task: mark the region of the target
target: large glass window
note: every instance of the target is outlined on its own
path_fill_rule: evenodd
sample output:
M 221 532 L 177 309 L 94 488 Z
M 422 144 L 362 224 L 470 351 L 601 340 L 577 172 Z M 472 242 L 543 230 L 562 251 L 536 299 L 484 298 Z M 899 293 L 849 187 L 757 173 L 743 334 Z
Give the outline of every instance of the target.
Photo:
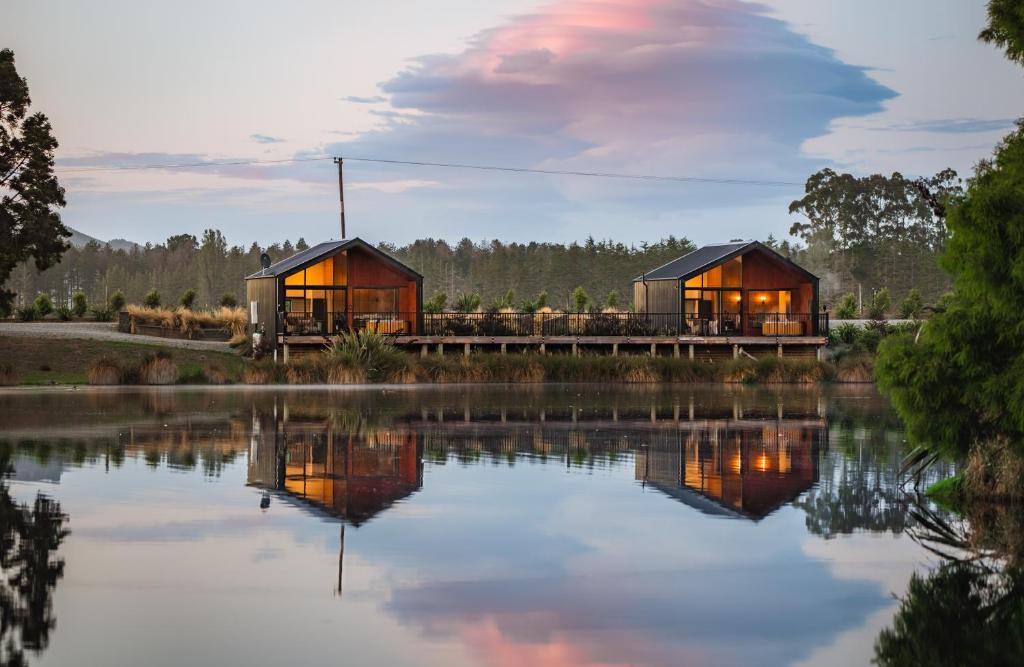
M 688 279 L 685 283 L 685 288 L 740 288 L 742 284 L 742 257 L 736 257 L 721 265 L 713 267 L 707 271 L 695 277 Z
M 353 313 L 398 313 L 398 288 L 354 288 L 352 294 Z

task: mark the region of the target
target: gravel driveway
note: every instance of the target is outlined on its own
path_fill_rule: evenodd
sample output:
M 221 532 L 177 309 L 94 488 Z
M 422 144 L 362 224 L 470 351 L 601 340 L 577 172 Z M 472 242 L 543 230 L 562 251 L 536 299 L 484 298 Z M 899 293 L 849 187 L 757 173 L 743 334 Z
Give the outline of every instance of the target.
M 54 339 L 85 339 L 114 341 L 198 350 L 208 350 L 228 352 L 232 348 L 225 342 L 188 340 L 156 337 L 123 333 L 117 331 L 115 322 L 0 322 L 0 336 L 19 336 Z

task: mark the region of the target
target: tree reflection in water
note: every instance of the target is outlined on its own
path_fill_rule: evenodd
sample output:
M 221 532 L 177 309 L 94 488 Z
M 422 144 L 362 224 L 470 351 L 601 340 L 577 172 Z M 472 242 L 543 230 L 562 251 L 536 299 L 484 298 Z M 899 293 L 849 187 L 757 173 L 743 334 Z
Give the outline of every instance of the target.
M 1024 665 L 1024 517 L 1019 508 L 997 507 L 977 507 L 969 510 L 969 519 L 946 520 L 936 512 L 919 505 L 913 512 L 916 526 L 907 532 L 923 546 L 943 559 L 939 567 L 925 575 L 914 574 L 890 628 L 883 630 L 875 644 L 875 663 L 885 666 L 960 665 Z
M 52 594 L 57 582 L 63 575 L 64 560 L 55 557 L 57 549 L 69 532 L 66 528 L 67 516 L 63 514 L 59 503 L 39 493 L 32 507 L 18 504 L 10 494 L 6 479 L 13 471 L 9 455 L 0 452 L 0 665 L 15 667 L 26 665 L 25 651 L 40 652 L 47 647 L 50 632 L 56 625 L 52 604 Z

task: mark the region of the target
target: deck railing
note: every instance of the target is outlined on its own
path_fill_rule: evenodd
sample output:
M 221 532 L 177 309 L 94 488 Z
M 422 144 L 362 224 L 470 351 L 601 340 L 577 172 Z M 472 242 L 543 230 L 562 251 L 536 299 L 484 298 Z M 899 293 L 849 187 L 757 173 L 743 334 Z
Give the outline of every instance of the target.
M 414 312 L 360 312 L 318 313 L 293 311 L 279 314 L 278 331 L 286 335 L 318 335 L 329 336 L 352 330 L 370 330 L 389 335 L 468 336 L 482 337 L 579 336 L 708 336 L 814 336 L 817 322 L 817 335 L 827 335 L 829 323 L 827 311 L 819 314 L 769 313 L 724 313 L 709 318 L 691 314 L 614 312 L 589 313 L 527 312 L 515 311 L 418 313 Z M 422 320 L 422 329 L 416 325 Z

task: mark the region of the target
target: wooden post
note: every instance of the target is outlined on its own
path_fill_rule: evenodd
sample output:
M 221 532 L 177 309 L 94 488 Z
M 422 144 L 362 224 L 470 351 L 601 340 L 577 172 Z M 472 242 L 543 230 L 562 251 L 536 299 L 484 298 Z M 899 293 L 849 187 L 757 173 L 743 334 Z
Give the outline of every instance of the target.
M 732 346 L 733 350 L 733 359 L 737 359 L 739 355 L 739 347 L 736 343 Z
M 283 346 L 283 362 L 287 364 L 289 361 L 289 347 L 290 347 L 286 342 Z
M 442 343 L 438 343 L 437 346 L 437 353 L 439 356 L 443 356 L 444 352 L 444 344 Z
M 541 342 L 539 348 L 539 352 L 542 356 L 546 354 L 546 347 L 545 343 Z
M 576 342 L 572 342 L 572 356 L 575 356 L 574 357 L 578 356 L 578 345 Z
M 657 344 L 655 343 L 651 343 L 650 350 L 650 354 L 653 358 L 657 356 Z
M 695 347 L 692 343 L 688 345 L 688 357 L 692 362 L 695 358 Z
M 673 346 L 673 357 L 677 359 L 680 358 L 680 344 L 676 341 Z
M 617 358 L 618 354 L 618 347 L 619 349 L 618 343 L 613 343 L 612 348 L 612 356 Z
M 507 344 L 502 342 L 500 348 L 500 352 L 502 355 L 506 354 L 507 350 Z
M 816 358 L 819 363 L 822 359 L 822 348 L 823 347 L 819 346 L 816 349 Z
M 464 343 L 464 354 L 465 358 L 470 356 L 471 348 L 471 344 L 469 343 Z
M 779 342 L 777 346 L 777 356 L 781 358 L 783 355 L 783 346 L 781 342 Z
M 428 354 L 429 350 L 429 346 L 426 344 L 422 344 L 421 347 L 421 357 L 426 357 Z

